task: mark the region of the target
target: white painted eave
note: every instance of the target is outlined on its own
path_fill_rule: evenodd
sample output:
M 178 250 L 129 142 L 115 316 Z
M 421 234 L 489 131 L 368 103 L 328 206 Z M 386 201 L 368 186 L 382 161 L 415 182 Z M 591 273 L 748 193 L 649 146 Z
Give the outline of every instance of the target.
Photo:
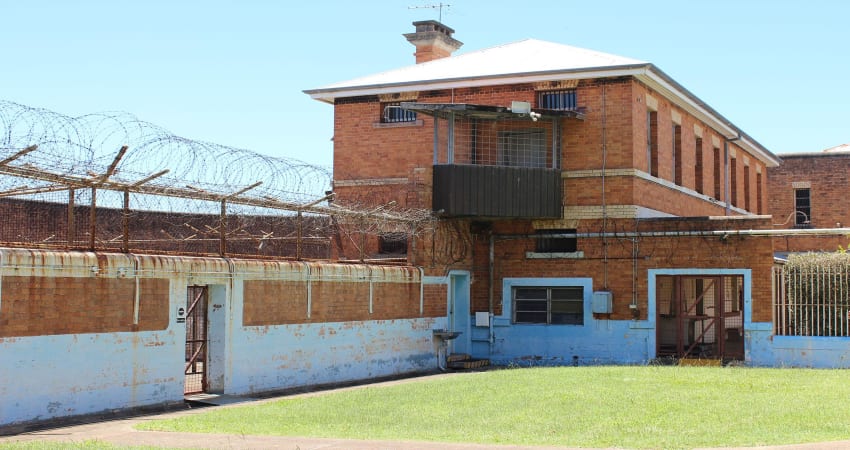
M 635 75 L 636 78 L 669 100 L 709 126 L 720 134 L 726 139 L 734 143 L 761 161 L 768 167 L 776 167 L 782 162 L 779 158 L 734 125 L 727 119 L 652 64 L 648 64 L 643 72 Z
M 703 122 L 725 138 L 731 141 L 761 161 L 768 167 L 776 167 L 781 163 L 780 159 L 682 86 L 651 63 L 637 64 L 528 73 L 480 76 L 408 82 L 312 89 L 303 91 L 313 99 L 331 104 L 338 98 L 397 93 L 402 92 L 453 89 L 559 80 L 605 78 L 628 76 L 633 76 L 676 105 Z
M 511 84 L 531 83 L 543 81 L 575 79 L 600 78 L 637 75 L 648 64 L 641 64 L 611 67 L 589 68 L 515 74 L 489 75 L 485 77 L 463 77 L 434 80 L 341 87 L 337 88 L 321 88 L 302 91 L 314 99 L 332 104 L 336 98 L 341 98 L 415 91 L 454 89 Z

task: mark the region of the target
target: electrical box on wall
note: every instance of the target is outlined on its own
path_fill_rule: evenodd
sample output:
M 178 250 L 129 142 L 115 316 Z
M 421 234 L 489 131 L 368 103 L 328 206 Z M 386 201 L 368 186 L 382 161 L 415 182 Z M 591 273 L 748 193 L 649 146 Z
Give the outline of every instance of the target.
M 475 327 L 488 327 L 490 324 L 490 317 L 488 312 L 475 312 Z
M 609 291 L 597 291 L 592 293 L 592 302 L 591 307 L 592 313 L 597 314 L 608 314 L 612 313 L 612 293 Z

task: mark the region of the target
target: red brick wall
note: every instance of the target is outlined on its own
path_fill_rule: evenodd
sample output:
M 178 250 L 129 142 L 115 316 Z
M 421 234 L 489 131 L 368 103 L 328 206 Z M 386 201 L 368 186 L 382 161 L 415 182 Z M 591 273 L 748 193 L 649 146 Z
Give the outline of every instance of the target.
M 604 80 L 581 80 L 577 88 L 578 105 L 584 108 L 585 120 L 563 119 L 562 167 L 565 171 L 598 170 L 603 167 L 603 146 L 605 151 L 604 168 L 609 169 L 631 169 L 646 170 L 646 98 L 648 94 L 657 100 L 658 128 L 659 178 L 673 182 L 673 113 L 680 117 L 682 146 L 680 158 L 682 167 L 681 186 L 696 191 L 696 124 L 702 129 L 703 151 L 703 189 L 709 196 L 714 194 L 713 138 L 719 140 L 722 151 L 723 137 L 636 80 L 629 78 Z M 416 207 L 429 208 L 430 170 L 433 163 L 433 119 L 421 113 L 417 124 L 385 126 L 378 124 L 381 113 L 378 97 L 358 97 L 338 100 L 335 106 L 335 148 L 334 152 L 335 180 L 340 181 L 397 178 L 407 179 L 414 185 L 414 173 L 420 174 L 418 188 L 421 194 L 413 197 L 421 201 Z M 717 207 L 683 193 L 652 184 L 638 192 L 627 182 L 617 190 L 617 200 L 659 209 L 668 213 L 681 216 L 719 214 Z M 533 84 L 499 86 L 420 92 L 417 101 L 427 103 L 448 102 L 508 106 L 514 101 L 536 102 Z M 346 186 L 335 187 L 339 199 L 368 199 L 373 202 L 408 201 L 408 185 L 382 186 Z M 738 204 L 743 205 L 744 158 L 749 159 L 751 210 L 757 205 L 756 172 L 766 170 L 762 162 L 747 155 L 732 142 L 730 146 L 737 156 Z M 572 206 L 575 199 L 568 184 L 566 206 Z M 661 199 L 650 205 L 643 205 L 644 199 Z M 761 194 L 765 199 L 767 189 L 765 183 Z M 691 205 L 680 209 L 684 202 Z
M 767 184 L 771 194 L 766 204 L 768 213 L 772 215 L 775 228 L 786 229 L 794 227 L 794 214 L 795 207 L 793 182 L 809 183 L 811 196 L 811 224 L 813 228 L 850 227 L 850 210 L 847 206 L 847 196 L 850 191 L 850 153 L 813 153 L 813 154 L 783 155 L 783 162 L 779 167 L 768 169 Z M 850 242 L 850 236 L 802 236 L 798 237 L 784 236 L 775 238 L 776 251 L 811 251 L 815 250 L 836 251 L 840 246 L 846 248 Z
M 609 318 L 623 320 L 632 318 L 629 305 L 636 294 L 641 318 L 646 318 L 648 269 L 706 268 L 717 269 L 752 269 L 753 321 L 771 321 L 771 271 L 773 263 L 771 237 L 731 236 L 725 237 L 641 237 L 637 239 L 638 256 L 635 261 L 632 257 L 634 246 L 631 238 L 610 238 L 605 242 L 599 238 L 583 238 L 578 240 L 578 250 L 585 252 L 582 259 L 528 259 L 525 252 L 534 252 L 534 239 L 497 239 L 495 246 L 494 281 L 494 304 L 497 314 L 501 314 L 502 294 L 502 279 L 521 277 L 593 278 L 594 290 L 608 289 L 613 292 L 614 312 Z M 762 228 L 769 224 L 767 219 L 735 220 L 690 220 L 659 219 L 636 221 L 629 220 L 610 221 L 607 225 L 609 231 L 675 231 L 728 230 Z M 483 236 L 475 241 L 471 308 L 472 312 L 489 310 L 488 240 Z M 498 223 L 493 232 L 498 235 L 520 234 L 534 232 L 529 222 Z M 602 222 L 586 221 L 579 224 L 578 233 L 602 231 Z M 607 261 L 603 253 L 607 247 Z M 606 270 L 608 284 L 604 284 Z
M 0 241 L 9 246 L 89 249 L 90 207 L 78 206 L 74 208 L 74 241 L 69 243 L 68 204 L 20 200 L 4 198 L 0 200 Z M 139 253 L 146 252 L 215 255 L 219 253 L 219 228 L 220 218 L 219 214 L 196 214 L 132 210 L 129 225 L 129 251 Z M 227 227 L 229 231 L 227 246 L 228 255 L 267 257 L 295 257 L 298 245 L 294 239 L 282 239 L 297 235 L 297 221 L 292 215 L 268 216 L 233 216 L 228 217 Z M 111 208 L 98 208 L 96 212 L 96 251 L 123 251 L 123 210 Z M 302 219 L 304 235 L 319 238 L 304 240 L 301 250 L 302 258 L 319 259 L 332 257 L 329 220 L 325 217 L 307 216 Z M 260 236 L 270 236 L 261 245 Z
M 369 308 L 370 284 L 367 280 L 342 279 L 338 281 L 316 280 L 310 282 L 311 301 L 309 318 L 307 308 L 307 281 L 245 280 L 243 295 L 243 326 L 258 326 L 301 323 L 313 323 L 370 320 L 382 320 L 445 316 L 445 285 L 442 293 L 430 286 L 426 287 L 424 299 L 424 313 L 420 313 L 420 284 L 414 276 L 412 268 L 385 268 L 391 272 L 405 270 L 408 274 L 408 281 L 399 281 L 397 276 L 385 279 L 378 278 L 372 282 L 372 312 Z
M 3 276 L 2 281 L 2 293 L 0 307 L 0 337 L 32 336 L 45 335 L 163 330 L 167 328 L 169 315 L 169 281 L 165 279 L 139 279 L 140 294 L 139 299 L 139 323 L 134 325 L 135 279 L 60 277 Z

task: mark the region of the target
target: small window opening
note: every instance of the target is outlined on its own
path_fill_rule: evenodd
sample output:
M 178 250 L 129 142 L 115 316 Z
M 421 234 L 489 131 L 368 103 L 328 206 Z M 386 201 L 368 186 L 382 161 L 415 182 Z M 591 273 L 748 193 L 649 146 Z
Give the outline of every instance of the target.
M 547 91 L 538 93 L 538 108 L 543 109 L 568 111 L 577 109 L 576 92 L 573 88 L 569 90 Z
M 403 233 L 386 233 L 379 236 L 379 254 L 403 255 L 407 254 L 408 250 L 407 245 L 407 236 Z
M 576 234 L 576 229 L 551 229 L 547 230 L 537 230 L 536 234 L 541 236 L 536 238 L 536 253 L 572 253 L 577 251 L 577 239 L 574 237 L 547 237 L 547 235 L 560 234 Z
M 415 122 L 417 119 L 416 112 L 401 108 L 400 102 L 390 102 L 382 104 L 382 112 L 381 123 L 394 123 Z
M 811 228 L 811 198 L 810 189 L 806 188 L 807 189 L 795 189 L 795 228 Z

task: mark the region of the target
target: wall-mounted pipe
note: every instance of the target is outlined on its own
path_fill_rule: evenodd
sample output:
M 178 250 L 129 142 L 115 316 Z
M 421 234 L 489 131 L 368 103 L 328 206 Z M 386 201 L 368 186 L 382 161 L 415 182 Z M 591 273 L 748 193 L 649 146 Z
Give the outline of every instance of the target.
M 140 315 L 140 276 L 139 272 L 140 262 L 138 256 L 134 254 L 130 255 L 127 256 L 132 256 L 134 272 L 133 275 L 135 283 L 134 302 L 134 324 L 138 326 Z
M 489 333 L 488 340 L 490 347 L 490 352 L 492 355 L 492 346 L 495 340 L 492 324 L 495 313 L 494 302 L 494 294 L 495 270 L 494 266 L 495 256 L 495 236 L 491 230 L 489 234 L 489 259 L 488 263 L 489 277 L 489 287 L 488 298 L 489 306 L 488 311 Z
M 493 235 L 493 237 L 500 240 L 546 238 L 621 238 L 625 239 L 645 237 L 717 237 L 740 236 L 825 236 L 846 235 L 850 234 L 850 228 L 823 228 L 801 229 L 727 230 L 679 231 L 644 231 L 622 232 L 603 232 L 569 233 L 498 235 Z
M 419 291 L 420 298 L 419 307 L 420 316 L 424 315 L 424 268 L 420 266 L 418 268 L 420 276 Z

